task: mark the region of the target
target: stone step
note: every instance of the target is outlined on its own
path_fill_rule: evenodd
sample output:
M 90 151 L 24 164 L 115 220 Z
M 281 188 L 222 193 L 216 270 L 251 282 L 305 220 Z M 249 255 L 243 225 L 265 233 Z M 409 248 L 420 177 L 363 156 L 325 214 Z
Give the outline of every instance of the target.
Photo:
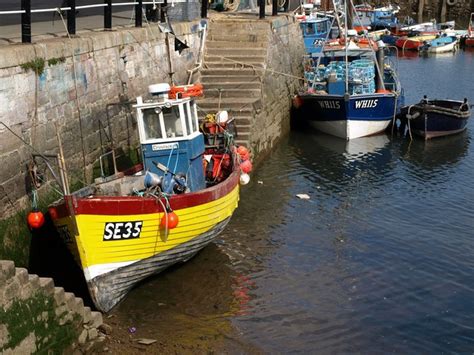
M 219 101 L 219 98 L 204 98 L 198 101 L 198 106 L 205 111 L 209 112 L 213 110 L 217 110 L 220 105 L 220 110 L 231 110 L 232 113 L 237 112 L 250 112 L 254 113 L 255 109 L 260 109 L 262 105 L 259 97 L 258 99 L 252 98 L 225 98 Z
M 251 131 L 251 126 L 249 125 L 243 125 L 236 123 L 235 125 L 237 132 L 238 135 L 243 134 L 250 133 Z
M 205 98 L 209 98 L 213 97 L 218 98 L 219 96 L 219 90 L 220 92 L 221 98 L 241 98 L 245 97 L 258 98 L 261 94 L 261 89 L 250 89 L 246 88 L 238 89 L 220 89 L 222 90 L 217 89 L 206 89 L 204 96 Z
M 234 140 L 234 144 L 237 146 L 244 146 L 248 148 L 250 146 L 249 137 L 246 138 L 248 139 L 242 139 L 244 138 L 236 137 L 238 138 Z
M 231 116 L 235 119 L 236 125 L 240 126 L 241 125 L 250 127 L 253 121 L 253 120 L 252 116 Z
M 249 82 L 247 83 L 256 82 L 260 82 L 260 77 L 256 75 L 242 75 L 238 76 L 216 75 L 202 75 L 201 78 L 201 84 L 202 82 L 204 86 L 205 85 L 209 83 L 220 83 L 243 82 Z
M 215 68 L 211 69 L 205 68 L 200 70 L 200 74 L 201 76 L 206 75 L 220 75 L 231 76 L 254 75 L 259 75 L 263 73 L 263 68 L 257 68 L 247 67 L 245 68 Z
M 225 90 L 240 89 L 257 89 L 261 90 L 261 83 L 259 82 L 224 82 L 220 83 L 206 83 L 204 86 L 204 92 L 206 95 L 206 90 L 210 90 L 221 89 Z
M 253 56 L 249 55 L 248 56 L 244 55 L 228 55 L 224 56 L 218 55 L 207 55 L 206 53 L 204 61 L 205 63 L 210 62 L 222 62 L 226 63 L 228 62 L 236 64 L 244 63 L 245 64 L 264 64 L 266 57 L 261 55 L 257 55 Z
M 210 56 L 236 57 L 258 56 L 265 57 L 267 52 L 266 48 L 231 48 L 225 47 L 227 48 L 208 48 L 205 55 Z
M 247 41 L 242 41 L 222 40 L 210 40 L 212 41 L 207 41 L 206 46 L 207 49 L 222 48 L 266 48 L 269 42 L 265 41 L 258 41 L 260 42 L 252 41 L 253 42 Z
M 218 60 L 220 61 L 206 61 L 203 65 L 204 68 L 211 69 L 216 69 L 220 68 L 225 69 L 243 69 L 248 68 L 263 69 L 265 64 L 263 62 L 247 63 L 241 63 L 230 61 Z
M 244 43 L 258 43 L 262 42 L 267 43 L 269 38 L 267 34 L 260 33 L 259 35 L 244 33 L 239 33 L 231 31 L 225 32 L 214 31 L 210 31 L 207 36 L 207 42 L 220 41 L 227 41 L 235 43 L 241 42 Z
M 254 35 L 256 36 L 269 33 L 271 29 L 271 24 L 264 22 L 235 21 L 229 22 L 217 21 L 212 23 L 209 29 L 209 34 L 216 32 L 227 33 L 237 33 L 241 34 Z
M 235 142 L 238 141 L 249 141 L 250 137 L 250 132 L 241 132 L 237 131 L 237 136 Z M 242 144 L 238 144 L 236 145 L 240 145 Z

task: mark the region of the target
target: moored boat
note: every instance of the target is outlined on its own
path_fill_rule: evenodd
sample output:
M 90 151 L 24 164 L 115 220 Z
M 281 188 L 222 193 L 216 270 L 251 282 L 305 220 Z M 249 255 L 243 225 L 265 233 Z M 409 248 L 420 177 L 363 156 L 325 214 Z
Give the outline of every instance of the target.
M 384 131 L 400 107 L 403 96 L 398 78 L 392 67 L 384 63 L 384 52 L 383 43 L 378 44 L 367 38 L 351 38 L 347 40 L 330 41 L 325 44 L 321 58 L 311 58 L 309 64 L 305 65 L 306 88 L 294 98 L 294 105 L 297 109 L 299 120 L 306 123 L 321 131 L 347 140 L 376 134 Z M 378 49 L 377 55 L 373 51 Z
M 399 48 L 403 50 L 418 50 L 424 43 L 426 41 L 432 40 L 436 38 L 437 34 L 438 33 L 428 33 L 426 34 L 421 34 L 416 36 L 410 37 L 402 37 L 398 39 L 395 41 L 395 45 Z
M 470 18 L 469 24 L 468 28 L 467 33 L 463 39 L 463 44 L 468 47 L 474 47 L 474 13 L 471 13 Z
M 440 99 L 429 100 L 425 97 L 419 103 L 404 107 L 401 112 L 401 116 L 408 126 L 411 131 L 416 134 L 427 139 L 459 133 L 466 129 L 467 123 L 470 116 L 470 106 L 465 98 L 463 101 L 453 100 L 438 100 Z
M 447 36 L 443 36 L 434 39 L 430 41 L 426 41 L 419 49 L 420 52 L 437 53 L 441 53 L 452 52 L 456 50 L 458 41 L 455 37 Z
M 207 136 L 200 132 L 196 106 L 193 95 L 200 93 L 202 86 L 187 86 L 172 90 L 167 83 L 149 86 L 154 99 L 146 100 L 139 97 L 136 104 L 138 127 L 143 163 L 108 177 L 97 178 L 95 183 L 72 193 L 65 187 L 64 198 L 48 207 L 56 227 L 82 268 L 93 301 L 98 310 L 107 312 L 123 299 L 131 288 L 144 279 L 178 262 L 185 262 L 208 244 L 225 228 L 238 204 L 241 170 L 237 153 L 232 144 L 232 135 L 222 130 L 226 115 L 216 123 L 210 123 L 214 128 Z M 214 138 L 209 140 L 209 134 L 214 134 Z

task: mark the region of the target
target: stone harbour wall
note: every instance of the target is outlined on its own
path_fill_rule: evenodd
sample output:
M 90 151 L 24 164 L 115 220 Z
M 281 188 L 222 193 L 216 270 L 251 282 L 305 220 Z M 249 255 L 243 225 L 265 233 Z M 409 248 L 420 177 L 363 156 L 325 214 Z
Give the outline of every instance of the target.
M 0 171 L 0 257 L 5 258 L 5 245 L 15 248 L 15 243 L 7 243 L 16 238 L 12 235 L 27 235 L 17 229 L 24 221 L 24 215 L 19 219 L 4 221 L 31 207 L 28 195 L 28 164 L 34 151 L 49 155 L 58 153 L 56 130 L 61 138 L 67 167 L 73 188 L 92 181 L 94 169 L 97 176 L 99 156 L 110 147 L 109 127 L 116 147 L 131 153 L 138 143 L 134 110 L 131 103 L 139 96 L 146 94 L 148 84 L 170 81 L 169 71 L 174 71 L 173 77 L 176 84 L 184 84 L 187 80 L 187 70 L 195 65 L 200 42 L 199 21 L 182 23 L 174 23 L 173 28 L 178 38 L 190 46 L 180 54 L 174 50 L 174 36 L 169 34 L 171 65 L 168 56 L 166 35 L 160 32 L 156 23 L 140 28 L 130 28 L 117 31 L 99 32 L 91 31 L 74 38 L 56 38 L 29 45 L 24 44 L 0 46 L 0 160 L 2 164 Z M 26 145 L 16 135 L 34 148 Z M 40 201 L 47 201 L 43 196 Z
M 98 312 L 92 312 L 89 307 L 84 307 L 83 300 L 76 297 L 71 293 L 65 292 L 63 288 L 55 287 L 52 278 L 41 278 L 36 275 L 29 274 L 25 268 L 15 268 L 14 262 L 0 260 L 0 354 L 63 353 L 91 353 L 101 350 L 106 336 L 102 332 L 107 326 L 103 324 L 102 314 Z
M 289 16 L 280 16 L 271 22 L 265 74 L 263 78 L 263 92 L 262 109 L 255 118 L 251 134 L 251 146 L 257 154 L 257 161 L 261 160 L 264 156 L 274 148 L 278 140 L 287 134 L 290 129 L 290 112 L 292 104 L 292 98 L 301 87 L 303 75 L 302 61 L 304 53 L 304 46 L 299 23 Z

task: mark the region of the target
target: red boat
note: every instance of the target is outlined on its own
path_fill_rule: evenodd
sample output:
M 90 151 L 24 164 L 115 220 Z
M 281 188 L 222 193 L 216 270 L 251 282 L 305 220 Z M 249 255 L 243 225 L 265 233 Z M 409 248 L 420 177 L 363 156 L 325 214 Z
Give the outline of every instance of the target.
M 466 37 L 465 40 L 465 46 L 470 47 L 474 47 L 474 13 L 471 13 L 470 20 L 468 28 L 468 32 Z
M 410 37 L 403 37 L 398 39 L 395 43 L 395 45 L 399 48 L 403 50 L 418 50 L 421 45 L 423 45 L 423 41 L 428 41 L 433 39 L 436 38 L 436 34 L 430 34 L 432 33 L 428 34 L 423 34 L 418 36 Z

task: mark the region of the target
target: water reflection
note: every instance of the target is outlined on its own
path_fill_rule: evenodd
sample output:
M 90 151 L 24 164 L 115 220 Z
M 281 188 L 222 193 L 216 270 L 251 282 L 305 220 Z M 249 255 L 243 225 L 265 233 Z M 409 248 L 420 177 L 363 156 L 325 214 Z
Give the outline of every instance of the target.
M 469 149 L 470 139 L 469 131 L 465 131 L 460 134 L 425 141 L 421 139 L 415 139 L 411 142 L 405 140 L 400 146 L 400 154 L 401 158 L 411 163 L 413 167 L 421 173 L 426 180 L 434 178 L 441 172 L 446 173 L 455 168 L 458 163 L 466 156 Z

